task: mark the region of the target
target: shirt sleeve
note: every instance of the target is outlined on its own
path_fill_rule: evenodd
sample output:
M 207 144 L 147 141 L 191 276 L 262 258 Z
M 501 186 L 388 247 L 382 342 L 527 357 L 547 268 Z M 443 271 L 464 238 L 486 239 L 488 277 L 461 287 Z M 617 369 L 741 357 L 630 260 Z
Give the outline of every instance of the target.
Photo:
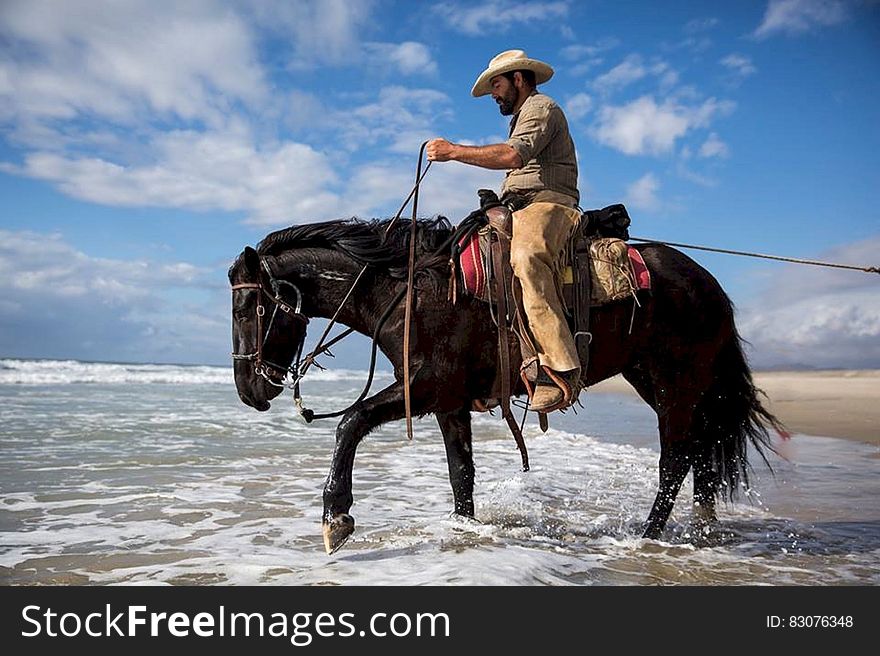
M 542 103 L 523 110 L 518 118 L 513 132 L 506 143 L 518 153 L 522 160 L 523 165 L 538 156 L 553 138 L 558 127 L 557 122 L 553 120 L 552 106 Z

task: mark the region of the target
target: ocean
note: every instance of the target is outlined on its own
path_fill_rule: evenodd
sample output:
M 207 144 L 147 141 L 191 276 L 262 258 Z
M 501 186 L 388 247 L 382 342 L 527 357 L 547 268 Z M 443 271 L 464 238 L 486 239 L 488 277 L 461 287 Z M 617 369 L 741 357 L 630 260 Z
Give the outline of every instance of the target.
M 737 504 L 719 504 L 720 525 L 707 535 L 692 526 L 690 479 L 685 483 L 667 530 L 659 541 L 640 539 L 640 529 L 656 494 L 659 444 L 654 413 L 636 397 L 585 392 L 578 413 L 553 416 L 547 434 L 530 420 L 525 430 L 533 471 L 521 473 L 517 448 L 500 417 L 474 414 L 476 521 L 454 517 L 441 434 L 432 416 L 415 421 L 414 441 L 408 441 L 402 421 L 382 426 L 360 445 L 354 471 L 356 532 L 340 552 L 327 557 L 321 539 L 321 492 L 333 449 L 336 420 L 306 425 L 297 418 L 288 395 L 276 399 L 271 410 L 260 414 L 239 402 L 229 367 L 120 364 L 0 359 L 0 584 L 9 585 L 60 584 L 475 585 L 877 585 L 880 578 L 880 449 L 854 441 L 802 435 L 778 444 L 784 457 L 772 456 L 773 475 L 756 456 L 752 487 Z M 367 373 L 343 370 L 311 373 L 302 386 L 307 405 L 320 412 L 341 409 L 358 395 Z M 376 391 L 391 379 L 383 372 L 374 384 Z

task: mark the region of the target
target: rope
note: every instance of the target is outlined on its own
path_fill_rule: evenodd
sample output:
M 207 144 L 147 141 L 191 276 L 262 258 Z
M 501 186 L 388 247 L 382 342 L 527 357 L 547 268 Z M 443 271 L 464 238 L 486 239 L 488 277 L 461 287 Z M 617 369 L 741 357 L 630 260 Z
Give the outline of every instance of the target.
M 699 250 L 751 257 L 803 264 L 860 271 L 880 274 L 880 267 L 866 267 L 804 259 L 779 256 L 703 246 L 679 243 L 635 237 L 631 237 L 630 240 L 634 241 L 664 245 Z

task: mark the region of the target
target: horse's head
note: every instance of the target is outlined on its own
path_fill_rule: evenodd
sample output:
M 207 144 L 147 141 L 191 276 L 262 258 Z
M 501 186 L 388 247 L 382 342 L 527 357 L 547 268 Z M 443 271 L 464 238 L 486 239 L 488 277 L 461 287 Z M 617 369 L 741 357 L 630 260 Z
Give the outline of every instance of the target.
M 298 288 L 291 283 L 274 277 L 268 259 L 262 258 L 252 247 L 246 247 L 229 270 L 229 278 L 232 290 L 232 324 L 234 376 L 238 393 L 242 401 L 260 411 L 268 410 L 273 399 L 283 391 L 283 381 L 305 337 L 308 320 L 301 312 L 302 297 Z

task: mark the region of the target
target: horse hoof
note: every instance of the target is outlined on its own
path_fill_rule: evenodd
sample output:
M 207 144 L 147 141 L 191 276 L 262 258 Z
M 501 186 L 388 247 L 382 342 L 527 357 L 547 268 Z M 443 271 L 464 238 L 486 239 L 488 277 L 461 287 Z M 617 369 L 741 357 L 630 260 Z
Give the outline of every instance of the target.
M 355 522 L 353 517 L 345 513 L 334 516 L 329 520 L 324 520 L 322 527 L 323 537 L 326 554 L 331 555 L 344 545 L 348 538 L 353 534 L 355 527 Z

